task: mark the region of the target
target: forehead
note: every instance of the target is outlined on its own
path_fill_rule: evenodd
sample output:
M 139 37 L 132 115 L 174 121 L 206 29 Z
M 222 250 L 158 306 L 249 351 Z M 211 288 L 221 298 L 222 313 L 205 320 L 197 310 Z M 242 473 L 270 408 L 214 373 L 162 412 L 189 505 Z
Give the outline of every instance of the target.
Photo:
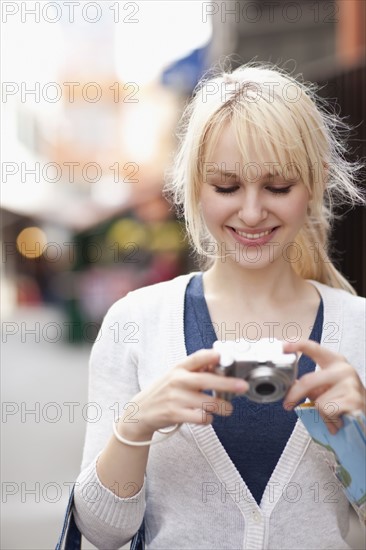
M 232 125 L 228 122 L 225 126 L 219 129 L 215 142 L 208 150 L 207 159 L 212 162 L 234 164 L 238 162 L 249 161 L 260 163 L 274 161 L 273 154 L 264 143 L 259 142 L 256 132 L 248 130 L 246 135 L 241 135 L 242 146 L 240 147 L 236 133 Z
M 207 151 L 205 157 L 205 172 L 207 175 L 222 172 L 232 172 L 236 174 L 245 174 L 256 179 L 261 175 L 270 174 L 276 175 L 283 173 L 283 163 L 289 164 L 285 154 L 281 157 L 273 146 L 265 140 L 260 138 L 259 132 L 250 127 L 242 129 L 239 133 L 231 123 L 227 122 L 224 126 L 214 131 L 207 144 Z

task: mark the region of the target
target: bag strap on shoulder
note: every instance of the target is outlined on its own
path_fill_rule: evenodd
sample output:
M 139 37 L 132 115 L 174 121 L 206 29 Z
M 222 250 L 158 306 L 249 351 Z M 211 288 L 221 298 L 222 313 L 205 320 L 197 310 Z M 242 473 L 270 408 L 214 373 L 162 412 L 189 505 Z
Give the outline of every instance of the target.
M 69 499 L 65 515 L 62 531 L 55 550 L 63 550 L 62 546 L 65 540 L 64 550 L 81 550 L 81 543 L 82 537 L 80 531 L 76 525 L 73 513 L 74 501 L 74 486 L 73 487 Z

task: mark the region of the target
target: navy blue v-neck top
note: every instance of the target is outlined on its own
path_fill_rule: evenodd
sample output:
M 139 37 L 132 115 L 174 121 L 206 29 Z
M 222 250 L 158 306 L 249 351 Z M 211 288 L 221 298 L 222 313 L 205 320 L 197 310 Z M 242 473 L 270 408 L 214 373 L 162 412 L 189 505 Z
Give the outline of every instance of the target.
M 282 404 L 282 400 L 268 404 L 259 404 L 251 401 L 244 396 L 240 396 L 233 399 L 232 403 L 234 408 L 232 415 L 226 417 L 214 414 L 213 428 L 221 443 L 259 505 L 266 486 L 290 436 L 297 421 L 297 414 L 293 411 L 285 411 Z M 184 333 L 187 356 L 202 348 L 210 349 L 217 338 L 212 323 L 204 295 L 202 273 L 192 277 L 186 288 L 184 310 Z M 313 328 L 309 338 L 320 343 L 323 324 L 323 303 L 321 299 Z M 298 364 L 298 378 L 307 373 L 315 370 L 315 364 L 309 357 L 302 355 Z

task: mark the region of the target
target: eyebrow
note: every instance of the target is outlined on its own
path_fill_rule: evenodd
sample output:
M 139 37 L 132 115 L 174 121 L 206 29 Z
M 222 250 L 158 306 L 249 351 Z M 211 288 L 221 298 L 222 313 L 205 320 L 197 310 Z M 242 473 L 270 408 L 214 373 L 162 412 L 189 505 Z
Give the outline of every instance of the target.
M 218 175 L 230 177 L 240 177 L 240 173 L 239 175 L 238 172 L 234 171 L 225 171 L 217 169 L 216 171 L 216 169 L 211 172 L 210 171 L 206 172 L 207 176 L 214 176 Z
M 225 176 L 226 177 L 233 178 L 231 177 L 236 177 L 240 179 L 242 176 L 238 172 L 225 170 L 215 169 L 214 171 L 210 172 L 206 172 L 206 176 L 208 177 L 221 176 L 221 178 Z M 270 178 L 274 178 L 283 177 L 277 172 L 271 173 L 267 172 L 259 178 L 258 179 L 258 180 L 262 179 L 262 180 Z

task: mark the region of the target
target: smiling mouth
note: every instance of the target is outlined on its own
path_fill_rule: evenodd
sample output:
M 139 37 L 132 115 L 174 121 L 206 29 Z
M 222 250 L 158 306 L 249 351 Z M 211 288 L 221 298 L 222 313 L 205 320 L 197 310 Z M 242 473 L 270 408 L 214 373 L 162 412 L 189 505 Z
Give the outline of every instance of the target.
M 250 234 L 243 231 L 232 228 L 234 232 L 241 236 L 242 237 L 253 240 L 264 237 L 268 235 L 274 231 L 277 227 L 272 228 L 266 231 L 255 233 L 250 233 Z

